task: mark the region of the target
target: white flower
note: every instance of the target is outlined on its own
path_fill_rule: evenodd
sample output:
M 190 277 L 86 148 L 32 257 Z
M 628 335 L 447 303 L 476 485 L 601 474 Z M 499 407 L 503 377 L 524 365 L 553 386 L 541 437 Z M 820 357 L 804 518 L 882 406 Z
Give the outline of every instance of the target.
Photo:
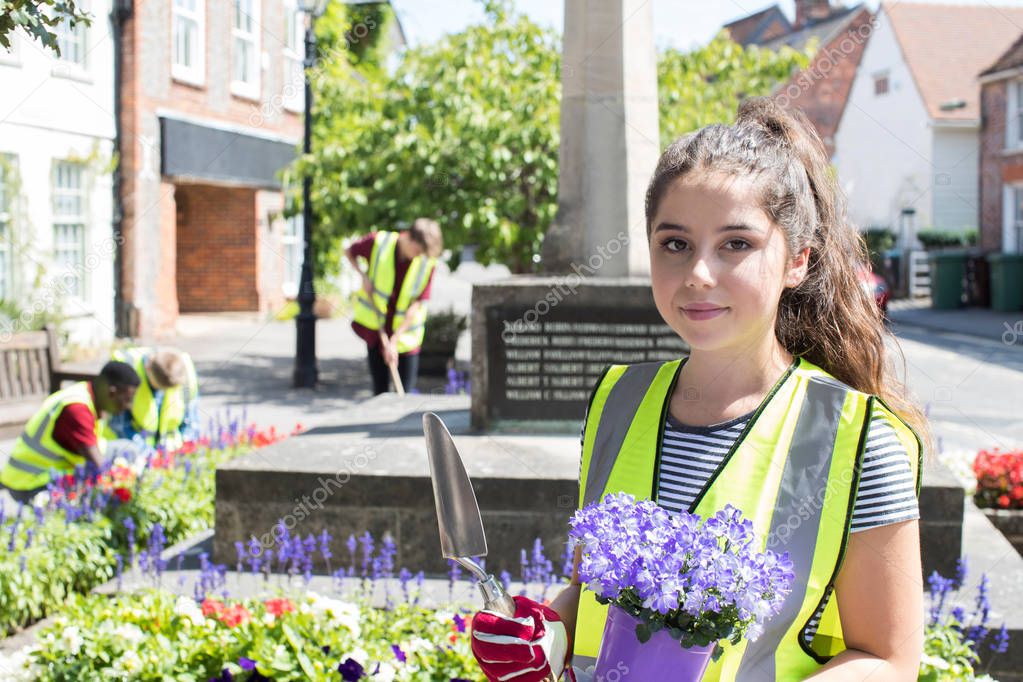
M 392 682 L 395 678 L 397 670 L 389 663 L 385 662 L 380 662 L 379 668 L 373 676 L 372 676 L 374 680 L 379 680 L 382 682 Z
M 341 656 L 339 660 L 344 661 L 350 658 L 359 663 L 365 665 L 368 660 L 369 656 L 368 652 L 361 648 L 356 648 Z
M 32 655 L 36 652 L 36 647 L 25 647 L 7 656 L 0 653 L 0 678 L 8 682 L 33 682 L 42 672 L 41 667 L 33 660 Z
M 129 676 L 140 671 L 142 667 L 143 663 L 138 654 L 133 650 L 127 650 L 120 658 L 116 660 L 113 666 L 114 671 L 119 674 L 123 674 Z
M 447 624 L 451 623 L 454 617 L 455 613 L 449 611 L 439 610 L 434 613 L 434 619 L 438 622 L 442 623 Z
M 180 595 L 176 601 L 174 610 L 177 615 L 188 621 L 192 625 L 202 625 L 206 619 L 200 608 L 194 599 Z
M 313 613 L 327 615 L 330 619 L 330 626 L 335 627 L 342 626 L 346 628 L 356 637 L 360 636 L 360 612 L 358 606 L 351 603 L 329 598 L 310 592 L 308 596 L 308 605 Z
M 76 655 L 80 650 L 84 642 L 78 627 L 73 625 L 64 629 L 61 635 L 60 642 L 61 646 L 67 650 L 69 654 Z
M 424 638 L 416 636 L 399 647 L 409 654 L 414 654 L 423 651 L 432 651 L 434 647 L 434 643 Z
M 137 625 L 130 623 L 118 625 L 113 631 L 113 635 L 118 638 L 125 641 L 128 645 L 134 645 L 142 641 L 145 637 L 143 632 Z

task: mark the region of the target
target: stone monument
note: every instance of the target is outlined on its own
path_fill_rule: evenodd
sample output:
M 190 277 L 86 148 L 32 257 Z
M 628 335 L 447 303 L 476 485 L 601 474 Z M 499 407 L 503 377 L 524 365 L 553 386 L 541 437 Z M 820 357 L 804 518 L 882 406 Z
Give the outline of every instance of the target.
M 542 276 L 521 276 L 474 286 L 472 310 L 472 426 L 478 430 L 524 422 L 535 428 L 540 421 L 578 429 L 591 388 L 606 365 L 676 358 L 685 346 L 661 320 L 651 297 L 644 209 L 645 190 L 657 162 L 659 150 L 656 62 L 651 3 L 640 0 L 565 0 L 563 47 L 561 131 L 558 214 L 543 243 Z

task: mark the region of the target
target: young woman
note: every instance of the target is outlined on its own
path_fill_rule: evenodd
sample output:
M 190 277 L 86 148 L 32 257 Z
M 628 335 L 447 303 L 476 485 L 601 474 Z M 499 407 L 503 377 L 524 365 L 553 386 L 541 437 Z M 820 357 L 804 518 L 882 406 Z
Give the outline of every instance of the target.
M 661 316 L 690 345 L 690 355 L 675 362 L 609 367 L 592 392 L 584 428 L 580 499 L 584 505 L 616 490 L 655 500 L 669 511 L 711 514 L 730 502 L 752 520 L 764 547 L 791 553 L 797 581 L 784 607 L 755 642 L 732 646 L 708 668 L 703 680 L 916 680 L 923 639 L 923 614 L 917 502 L 926 427 L 922 412 L 907 399 L 886 358 L 886 333 L 879 310 L 858 284 L 856 268 L 867 260 L 864 243 L 845 217 L 844 204 L 821 142 L 803 115 L 788 113 L 764 97 L 743 101 L 734 126 L 712 125 L 675 142 L 663 153 L 647 192 L 646 211 L 653 295 Z M 607 611 L 574 580 L 548 607 L 518 597 L 515 619 L 481 611 L 474 620 L 473 649 L 488 679 L 524 682 L 574 676 L 596 657 Z

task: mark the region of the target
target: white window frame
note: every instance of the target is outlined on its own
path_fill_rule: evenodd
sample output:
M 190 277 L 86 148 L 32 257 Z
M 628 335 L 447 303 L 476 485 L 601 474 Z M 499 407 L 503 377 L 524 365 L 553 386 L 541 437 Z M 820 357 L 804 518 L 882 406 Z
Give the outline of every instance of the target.
M 284 29 L 285 37 L 284 45 L 282 49 L 283 61 L 283 79 L 282 97 L 284 108 L 290 111 L 297 113 L 304 111 L 304 52 L 305 30 L 305 13 L 300 11 L 295 0 L 284 0 L 285 25 Z
M 1023 149 L 1023 79 L 1007 81 L 1006 104 L 1006 128 L 1005 151 L 1013 151 Z
M 0 152 L 4 162 L 0 167 L 0 300 L 9 300 L 15 297 L 15 287 L 13 251 L 13 229 L 10 209 L 14 199 L 6 191 L 8 180 L 6 170 L 15 168 L 17 163 L 17 155 Z
M 70 28 L 70 20 L 64 18 L 54 28 L 54 32 L 60 51 L 60 56 L 56 58 L 56 62 L 51 75 L 81 80 L 88 80 L 87 72 L 89 67 L 88 53 L 89 49 L 88 36 L 88 28 L 84 22 L 78 22 L 74 28 Z M 88 10 L 88 6 L 84 3 L 78 3 L 77 8 L 83 12 Z
M 261 76 L 260 13 L 261 0 L 231 0 L 231 92 L 235 95 L 259 101 Z M 236 77 L 239 66 L 239 43 L 247 44 L 251 52 L 251 80 L 241 80 Z M 250 3 L 251 12 L 248 16 L 250 26 L 244 27 L 240 18 L 245 3 Z
M 297 296 L 301 272 L 304 242 L 303 218 L 300 214 L 290 217 L 283 218 L 283 226 L 280 243 L 283 261 L 282 276 L 282 290 L 285 297 L 292 298 Z
M 1002 251 L 1006 253 L 1023 253 L 1023 184 L 1016 185 L 1006 184 L 1003 188 L 1003 215 L 1002 238 Z
M 205 84 L 206 0 L 194 0 L 196 9 L 192 10 L 179 6 L 178 0 L 172 0 L 171 9 L 171 43 L 170 47 L 171 61 L 171 74 L 173 79 L 190 84 L 200 86 Z M 181 63 L 177 61 L 178 30 L 179 22 L 189 22 L 194 24 L 196 35 L 191 56 L 193 60 L 192 64 Z
M 85 265 L 88 228 L 88 183 L 86 165 L 78 162 L 58 160 L 54 162 L 51 192 L 53 249 L 53 274 L 61 291 L 70 298 L 83 301 L 87 298 L 88 279 Z M 62 239 L 60 235 L 69 231 L 76 232 L 78 236 L 73 240 Z M 75 274 L 70 280 L 65 276 L 69 269 Z M 66 288 L 69 281 L 74 283 L 74 289 Z M 67 257 L 69 251 L 72 257 Z

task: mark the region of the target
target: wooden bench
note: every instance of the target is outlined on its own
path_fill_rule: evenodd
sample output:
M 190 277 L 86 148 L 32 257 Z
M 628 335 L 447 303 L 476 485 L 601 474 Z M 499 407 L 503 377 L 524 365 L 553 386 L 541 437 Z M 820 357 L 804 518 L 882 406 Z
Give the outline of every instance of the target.
M 41 331 L 19 332 L 0 342 L 0 437 L 11 437 L 17 434 L 28 420 L 38 409 L 45 398 L 60 388 L 65 381 L 87 381 L 94 378 L 96 374 L 66 370 L 61 366 L 59 343 L 56 331 L 50 326 Z

